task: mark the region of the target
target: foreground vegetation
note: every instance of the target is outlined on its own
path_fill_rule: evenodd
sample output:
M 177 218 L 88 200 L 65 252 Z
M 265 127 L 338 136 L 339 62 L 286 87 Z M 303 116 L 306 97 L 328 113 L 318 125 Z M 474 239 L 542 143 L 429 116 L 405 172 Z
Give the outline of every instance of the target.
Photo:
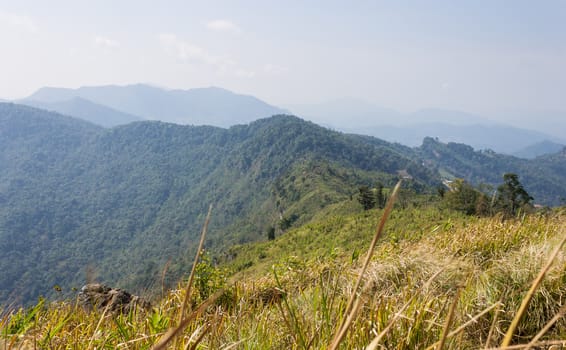
M 86 312 L 71 301 L 51 303 L 42 300 L 34 307 L 19 310 L 3 309 L 0 319 L 0 349 L 121 349 L 157 349 L 169 338 L 168 347 L 178 349 L 423 349 L 430 348 L 463 349 L 496 348 L 508 341 L 513 344 L 527 344 L 533 340 L 538 345 L 564 344 L 566 337 L 566 322 L 562 317 L 566 311 L 566 256 L 560 248 L 566 233 L 566 210 L 557 210 L 546 214 L 537 213 L 508 220 L 497 217 L 483 218 L 469 217 L 434 206 L 397 208 L 393 211 L 361 281 L 359 290 L 355 286 L 365 261 L 365 255 L 383 209 L 351 213 L 340 207 L 336 211 L 344 214 L 330 215 L 290 231 L 269 242 L 234 247 L 222 265 L 214 267 L 206 253 L 201 255 L 190 286 L 183 282 L 159 299 L 149 311 L 140 310 L 126 315 L 111 315 L 103 310 Z M 351 322 L 338 343 L 337 332 L 346 321 Z M 540 285 L 532 287 L 537 276 L 542 277 Z M 526 307 L 524 313 L 520 310 L 522 302 Z M 517 327 L 511 330 L 514 318 Z M 511 337 L 504 341 L 507 332 Z

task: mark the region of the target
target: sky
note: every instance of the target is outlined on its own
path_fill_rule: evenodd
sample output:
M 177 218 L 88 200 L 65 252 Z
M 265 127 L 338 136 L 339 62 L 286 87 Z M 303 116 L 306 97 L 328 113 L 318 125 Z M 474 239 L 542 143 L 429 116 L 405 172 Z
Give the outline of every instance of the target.
M 446 108 L 487 115 L 508 115 L 514 111 L 524 112 L 529 110 L 566 111 L 566 1 L 479 0 L 445 1 L 363 1 L 271 1 L 267 0 L 231 1 L 61 0 L 0 0 L 0 98 L 11 99 L 26 97 L 42 86 L 70 87 L 116 84 L 148 83 L 162 87 L 180 89 L 213 86 L 223 87 L 238 93 L 250 94 L 278 106 L 313 104 L 346 97 L 360 99 L 381 107 L 407 112 L 425 108 Z

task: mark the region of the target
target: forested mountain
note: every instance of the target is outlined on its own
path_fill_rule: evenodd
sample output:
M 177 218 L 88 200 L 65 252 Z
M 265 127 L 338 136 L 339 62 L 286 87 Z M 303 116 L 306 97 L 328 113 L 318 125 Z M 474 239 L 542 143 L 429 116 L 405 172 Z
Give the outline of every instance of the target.
M 530 159 L 538 157 L 538 156 L 554 154 L 560 152 L 566 145 L 554 142 L 547 140 L 543 140 L 545 141 L 538 142 L 524 148 L 512 154 L 517 157 Z
M 519 175 L 526 189 L 534 198 L 535 202 L 547 205 L 563 205 L 566 199 L 566 155 L 564 151 L 551 155 L 542 156 L 530 160 L 499 154 L 492 151 L 476 151 L 470 146 L 457 143 L 443 143 L 429 137 L 424 140 L 422 146 L 417 149 L 420 158 L 431 168 L 439 172 L 443 178 L 463 178 L 476 185 L 483 184 L 489 184 L 493 186 L 501 182 L 502 174 L 507 173 L 514 173 Z
M 378 137 L 391 142 L 399 142 L 412 147 L 419 146 L 425 137 L 439 138 L 442 142 L 461 143 L 469 145 L 478 150 L 493 150 L 498 153 L 513 154 L 524 149 L 530 145 L 553 138 L 549 135 L 536 131 L 512 127 L 508 125 L 479 124 L 459 125 L 447 123 L 439 123 L 427 122 L 423 123 L 401 126 L 386 126 L 359 128 L 353 128 L 352 131 Z
M 270 105 L 252 96 L 237 94 L 224 89 L 215 87 L 184 90 L 167 90 L 152 86 L 141 84 L 121 86 L 116 85 L 85 87 L 74 89 L 43 87 L 23 101 L 37 101 L 51 103 L 66 101 L 77 97 L 126 113 L 146 119 L 182 124 L 201 125 L 210 125 L 226 127 L 238 124 L 248 123 L 254 120 L 287 112 L 284 110 Z
M 333 132 L 292 116 L 278 116 L 226 129 L 207 126 L 182 126 L 158 122 L 139 122 L 106 130 L 85 122 L 29 107 L 12 104 L 0 104 L 0 294 L 0 302 L 12 301 L 27 302 L 41 294 L 48 294 L 55 284 L 67 291 L 84 283 L 86 269 L 92 269 L 101 280 L 139 291 L 157 282 L 160 273 L 170 259 L 168 278 L 176 280 L 189 262 L 187 251 L 193 248 L 209 204 L 215 205 L 207 248 L 216 249 L 265 237 L 267 229 L 288 216 L 303 223 L 313 212 L 293 212 L 292 203 L 299 202 L 302 195 L 317 204 L 317 210 L 355 194 L 359 185 L 379 181 L 389 186 L 396 181 L 398 171 L 407 170 L 414 178 L 410 186 L 421 189 L 438 184 L 439 179 L 429 170 L 402 154 L 407 149 L 383 141 Z M 336 185 L 323 192 L 318 188 L 309 189 L 313 176 Z M 303 186 L 301 191 L 291 189 L 292 184 Z M 286 177 L 291 174 L 296 177 L 291 184 Z
M 127 124 L 131 122 L 143 120 L 139 117 L 128 113 L 121 112 L 116 110 L 90 101 L 79 97 L 72 97 L 72 99 L 52 102 L 45 102 L 29 99 L 22 101 L 23 104 L 47 110 L 56 112 L 85 120 L 104 127 L 110 127 Z
M 412 147 L 420 146 L 424 137 L 437 137 L 443 142 L 463 143 L 478 149 L 490 149 L 499 153 L 514 154 L 536 143 L 548 140 L 559 142 L 566 142 L 563 136 L 556 132 L 551 133 L 538 131 L 536 127 L 522 128 L 511 122 L 507 123 L 497 123 L 477 115 L 458 111 L 428 108 L 411 113 L 401 113 L 394 110 L 378 107 L 363 100 L 353 99 L 339 99 L 315 105 L 300 105 L 290 106 L 291 110 L 300 116 L 319 124 L 345 132 L 368 135 L 376 137 L 390 142 L 397 142 Z M 547 154 L 546 148 L 538 148 L 538 155 Z M 537 120 L 536 116 L 530 119 Z
M 84 284 L 87 269 L 98 280 L 139 292 L 159 282 L 162 270 L 168 265 L 165 282 L 175 281 L 188 269 L 191 254 L 209 205 L 213 204 L 213 215 L 206 245 L 208 249 L 218 253 L 235 244 L 264 239 L 272 227 L 281 235 L 287 227 L 305 223 L 322 211 L 344 201 L 352 201 L 361 185 L 393 185 L 400 175 L 413 178 L 405 183 L 410 190 L 435 192 L 442 177 L 462 177 L 474 183 L 500 184 L 503 173 L 516 172 L 528 191 L 539 203 L 558 204 L 566 194 L 566 156 L 562 153 L 529 160 L 482 151 L 460 144 L 444 144 L 428 137 L 422 146 L 414 149 L 366 136 L 341 134 L 291 116 L 281 115 L 226 129 L 209 126 L 184 126 L 160 122 L 138 122 L 107 129 L 76 119 L 21 105 L 2 103 L 0 107 L 0 272 L 0 304 L 8 300 L 26 303 L 41 294 L 55 293 L 51 288 L 57 284 L 67 291 Z

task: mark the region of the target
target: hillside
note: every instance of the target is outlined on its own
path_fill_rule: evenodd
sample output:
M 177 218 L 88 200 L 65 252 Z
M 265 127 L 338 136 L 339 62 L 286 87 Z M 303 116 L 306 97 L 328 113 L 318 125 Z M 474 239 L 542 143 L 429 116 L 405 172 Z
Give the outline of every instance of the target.
M 24 303 L 50 291 L 52 286 L 59 285 L 67 291 L 84 283 L 86 270 L 94 271 L 99 279 L 138 291 L 152 288 L 167 261 L 171 260 L 169 281 L 176 281 L 189 262 L 185 252 L 192 249 L 209 204 L 213 204 L 216 215 L 211 223 L 207 247 L 217 251 L 232 245 L 265 238 L 268 227 L 277 226 L 280 219 L 296 213 L 298 222 L 307 222 L 314 212 L 303 213 L 292 205 L 300 200 L 294 196 L 321 196 L 304 205 L 320 209 L 355 193 L 359 185 L 380 181 L 389 186 L 396 180 L 398 170 L 406 170 L 415 177 L 410 186 L 419 191 L 439 183 L 434 174 L 402 154 L 405 149 L 382 141 L 337 133 L 290 116 L 278 116 L 227 129 L 176 125 L 157 122 L 139 122 L 107 130 L 70 118 L 24 106 L 0 104 L 0 159 L 3 165 L 0 171 L 0 271 L 0 301 L 13 300 Z M 285 175 L 295 173 L 297 183 L 307 183 L 311 174 L 322 174 L 340 186 L 329 186 L 323 194 L 318 185 L 309 190 L 281 193 L 274 183 L 285 183 Z
M 374 186 L 378 181 L 390 188 L 401 172 L 413 178 L 405 184 L 407 193 L 435 193 L 442 177 L 464 177 L 477 184 L 484 182 L 498 185 L 504 172 L 516 172 L 537 203 L 559 204 L 564 193 L 565 156 L 560 154 L 528 160 L 486 152 L 477 152 L 465 145 L 445 144 L 429 139 L 417 150 L 365 136 L 341 134 L 291 116 L 277 116 L 225 129 L 207 126 L 183 126 L 158 122 L 138 122 L 110 129 L 106 129 L 75 119 L 25 106 L 0 103 L 0 270 L 0 303 L 9 300 L 26 303 L 42 294 L 49 294 L 53 285 L 60 285 L 66 293 L 93 277 L 138 292 L 153 291 L 164 266 L 169 265 L 165 284 L 176 282 L 191 262 L 189 257 L 209 204 L 214 204 L 214 214 L 206 246 L 215 254 L 222 254 L 233 245 L 266 239 L 271 228 L 275 228 L 277 237 L 290 228 L 306 224 L 329 213 L 347 214 L 359 209 L 355 196 L 360 185 Z
M 56 112 L 62 114 L 82 119 L 104 127 L 112 127 L 142 120 L 140 117 L 127 113 L 121 112 L 105 106 L 94 103 L 79 97 L 74 97 L 68 100 L 49 102 L 44 102 L 28 99 L 19 102 L 20 103 L 34 107 Z
M 522 158 L 531 159 L 544 155 L 557 153 L 561 151 L 566 146 L 563 144 L 561 144 L 547 140 L 543 140 L 545 141 L 538 142 L 528 146 L 518 151 L 513 154 L 514 156 Z
M 346 305 L 352 294 L 359 308 L 341 346 L 361 348 L 377 342 L 386 348 L 412 349 L 425 348 L 446 339 L 448 349 L 465 349 L 499 345 L 525 298 L 530 285 L 564 235 L 564 209 L 543 211 L 516 219 L 468 217 L 445 208 L 434 191 L 439 181 L 432 168 L 442 172 L 471 169 L 485 177 L 484 154 L 462 144 L 443 144 L 430 138 L 417 150 L 365 136 L 339 134 L 292 116 L 277 116 L 228 129 L 176 125 L 157 122 L 138 122 L 107 130 L 82 121 L 25 106 L 0 103 L 0 271 L 0 345 L 7 349 L 33 347 L 63 349 L 73 344 L 89 348 L 151 348 L 180 320 L 185 285 L 177 284 L 188 272 L 208 203 L 214 204 L 211 224 L 188 304 L 191 311 L 204 302 L 211 305 L 192 317 L 173 348 L 183 349 L 200 343 L 210 348 L 237 347 L 285 349 L 327 349 L 347 312 Z M 513 332 L 512 343 L 526 343 L 551 322 L 539 345 L 563 344 L 566 327 L 560 316 L 564 296 L 564 256 L 560 254 L 533 295 L 522 321 Z M 153 298 L 153 309 L 124 315 L 110 314 L 103 310 L 85 311 L 75 304 L 77 290 L 86 280 L 102 282 Z M 353 288 L 382 210 L 363 210 L 357 198 L 358 186 L 383 183 L 388 197 L 401 169 L 413 176 L 405 181 L 357 294 Z M 537 158 L 536 166 L 550 173 L 561 174 L 564 152 Z M 490 153 L 502 168 L 521 163 L 528 171 L 529 161 Z M 53 303 L 40 299 L 35 306 L 19 309 L 12 305 L 32 305 L 38 294 L 64 300 Z M 427 155 L 426 168 L 416 161 L 415 154 Z M 266 238 L 273 227 L 276 237 Z
M 490 149 L 498 153 L 513 154 L 525 148 L 534 143 L 543 141 L 552 137 L 543 133 L 531 130 L 517 128 L 506 125 L 478 124 L 458 125 L 446 123 L 423 122 L 401 126 L 395 126 L 385 125 L 377 127 L 372 127 L 353 129 L 352 132 L 362 133 L 377 137 L 392 142 L 397 142 L 414 147 L 419 146 L 425 137 L 430 137 L 437 138 L 444 142 L 460 143 L 472 146 L 474 149 L 483 150 Z
M 79 345 L 84 349 L 112 348 L 147 349 L 160 344 L 184 320 L 174 341 L 166 348 L 181 349 L 202 347 L 214 349 L 241 348 L 266 349 L 330 349 L 341 324 L 349 317 L 351 324 L 337 348 L 379 349 L 391 348 L 404 350 L 434 348 L 444 341 L 444 349 L 502 348 L 505 334 L 510 333 L 509 342 L 520 348 L 531 342 L 537 349 L 564 345 L 566 324 L 562 315 L 566 289 L 563 282 L 566 275 L 564 253 L 550 259 L 564 241 L 564 209 L 514 220 L 465 217 L 432 204 L 403 209 L 399 205 L 393 211 L 365 272 L 361 269 L 382 210 L 327 215 L 295 229 L 272 241 L 238 246 L 231 250 L 231 261 L 216 267 L 206 253 L 202 255 L 189 296 L 185 295 L 185 284 L 181 283 L 155 300 L 151 310 L 117 314 L 102 309 L 87 312 L 73 301 L 54 303 L 39 302 L 33 307 L 17 310 L 1 309 L 0 340 L 6 349 L 33 348 L 65 349 Z M 528 293 L 533 280 L 544 271 L 541 284 Z M 189 313 L 182 314 L 184 300 L 189 301 Z M 355 311 L 349 312 L 346 305 L 351 298 Z M 361 275 L 361 287 L 356 289 L 356 279 Z M 521 320 L 512 328 L 514 318 Z M 527 306 L 522 314 L 521 305 Z
M 459 111 L 428 108 L 410 113 L 402 113 L 394 110 L 378 107 L 366 101 L 357 99 L 338 99 L 315 105 L 300 105 L 290 106 L 291 110 L 298 115 L 321 125 L 345 132 L 373 136 L 391 142 L 395 142 L 412 147 L 420 146 L 425 137 L 439 138 L 443 142 L 450 142 L 467 144 L 477 149 L 490 149 L 499 153 L 514 154 L 535 143 L 550 140 L 557 142 L 566 142 L 563 137 L 556 129 L 552 132 L 541 132 L 533 125 L 526 127 L 517 127 L 517 122 L 512 119 L 505 123 L 497 123 L 481 116 Z M 538 155 L 553 152 L 545 152 Z
M 227 90 L 215 87 L 184 90 L 167 90 L 152 86 L 141 84 L 121 86 L 116 85 L 84 87 L 73 89 L 45 87 L 40 89 L 23 101 L 37 101 L 47 103 L 55 103 L 69 100 L 78 97 L 109 108 L 145 119 L 181 124 L 202 125 L 209 125 L 227 127 L 238 124 L 248 123 L 257 119 L 269 117 L 278 114 L 286 113 L 285 110 L 270 105 L 252 96 L 237 94 Z
M 552 155 L 548 155 L 529 160 L 500 154 L 487 150 L 476 151 L 470 146 L 457 143 L 443 143 L 432 138 L 425 138 L 422 145 L 416 149 L 419 158 L 430 168 L 440 173 L 444 179 L 463 178 L 475 185 L 486 184 L 490 185 L 494 188 L 500 183 L 504 173 L 515 173 L 519 175 L 526 189 L 534 198 L 536 203 L 555 206 L 563 204 L 566 197 L 566 182 L 564 177 L 566 173 L 566 157 L 563 152 Z

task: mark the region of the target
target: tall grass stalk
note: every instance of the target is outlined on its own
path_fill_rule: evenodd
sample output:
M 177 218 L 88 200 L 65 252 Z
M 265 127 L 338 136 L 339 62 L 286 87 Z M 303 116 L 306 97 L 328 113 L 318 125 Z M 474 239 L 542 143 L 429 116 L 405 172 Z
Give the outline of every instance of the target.
M 447 334 L 445 338 L 447 339 L 459 334 L 467 327 L 476 322 L 482 317 L 486 314 L 493 310 L 494 308 L 502 306 L 499 302 L 492 305 L 485 309 L 481 312 L 456 329 Z M 432 345 L 425 349 L 427 350 L 431 350 L 435 348 L 439 345 L 440 345 L 440 340 Z
M 504 347 L 497 347 L 484 349 L 487 350 L 523 350 L 527 348 L 527 346 L 539 347 L 542 349 L 551 349 L 552 346 L 557 346 L 556 349 L 561 349 L 566 348 L 566 340 L 551 340 L 547 341 L 543 341 L 537 342 L 532 345 L 526 344 L 522 344 L 512 345 Z
M 501 311 L 500 307 L 502 306 L 502 298 L 500 298 L 497 304 L 498 306 L 495 312 L 495 313 L 486 341 L 484 349 L 488 349 L 491 345 L 491 340 L 495 331 L 497 324 L 498 318 Z
M 438 350 L 442 350 L 446 341 L 449 332 L 447 331 L 449 330 L 453 320 L 455 311 L 457 306 L 462 289 L 462 287 L 459 287 L 454 297 L 454 299 L 450 307 L 449 312 L 446 318 L 441 338 L 438 344 L 437 348 Z
M 179 315 L 179 319 L 177 327 L 173 327 L 161 338 L 159 342 L 152 347 L 153 350 L 164 350 L 168 343 L 174 339 L 176 335 L 177 335 L 186 328 L 191 321 L 197 316 L 199 311 L 202 311 L 223 294 L 218 292 L 217 292 L 211 296 L 200 305 L 198 309 L 186 318 L 184 318 L 185 312 L 190 296 L 195 274 L 196 268 L 200 258 L 212 210 L 212 205 L 210 205 L 201 234 L 199 245 L 196 252 L 194 261 L 185 291 L 185 296 L 184 296 Z
M 194 311 L 180 322 L 180 324 L 168 330 L 162 337 L 150 350 L 164 350 L 171 341 L 180 333 L 193 321 L 200 315 L 212 304 L 224 293 L 224 290 L 219 290 L 212 295 L 206 300 Z
M 534 294 L 536 290 L 542 282 L 546 274 L 550 269 L 555 259 L 561 250 L 563 246 L 566 242 L 566 234 L 549 258 L 547 264 L 542 268 L 537 277 L 534 281 L 525 297 L 523 299 L 521 305 L 512 322 L 501 344 L 501 347 L 505 347 L 509 346 L 513 336 L 513 334 L 519 323 L 522 317 L 525 313 L 527 309 L 528 305 Z
M 203 247 L 208 226 L 211 214 L 212 208 L 212 203 L 209 207 L 208 211 L 202 231 L 198 248 L 196 252 L 195 257 L 185 291 L 185 296 L 182 304 L 181 309 L 179 316 L 179 324 L 184 316 L 186 307 L 187 307 L 190 296 L 196 269 L 200 258 Z
M 566 314 L 566 305 L 563 305 L 560 309 L 558 313 L 543 327 L 527 345 L 526 350 L 530 349 L 535 346 L 535 345 L 542 336 L 547 333 L 554 324 Z
M 418 294 L 414 293 L 410 298 L 388 323 L 386 327 L 378 334 L 366 348 L 366 350 L 376 350 L 381 340 L 390 330 L 393 326 L 396 320 L 400 317 L 410 304 L 414 301 Z M 444 269 L 440 269 L 423 285 L 422 289 L 424 290 L 428 289 L 430 285 L 436 277 L 440 275 Z
M 369 248 L 363 265 L 346 308 L 344 311 L 349 316 L 343 319 L 343 322 L 338 329 L 330 345 L 329 350 L 335 350 L 339 345 L 346 333 L 354 318 L 348 314 L 353 313 L 353 307 L 359 297 L 358 292 L 364 276 L 374 251 L 377 243 L 383 231 L 386 222 L 393 208 L 394 202 L 398 195 L 402 180 L 399 180 L 394 188 L 385 208 L 375 234 Z
M 104 308 L 104 309 L 94 330 L 93 334 L 96 334 L 101 325 L 104 320 L 106 316 L 107 311 L 109 310 L 110 304 Z M 92 347 L 92 342 L 94 341 L 94 337 L 91 337 L 91 338 L 87 347 L 87 349 L 91 349 Z

